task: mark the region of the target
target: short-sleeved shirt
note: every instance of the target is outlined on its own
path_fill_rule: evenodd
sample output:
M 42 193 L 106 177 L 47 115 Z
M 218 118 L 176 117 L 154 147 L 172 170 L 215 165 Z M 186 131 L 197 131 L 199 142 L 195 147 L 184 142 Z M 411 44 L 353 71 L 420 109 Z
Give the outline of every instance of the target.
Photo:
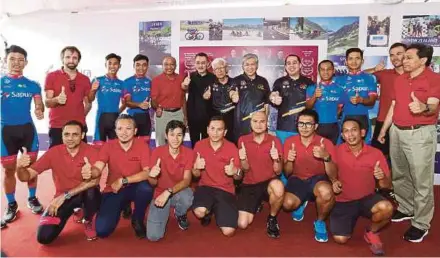
M 412 101 L 411 92 L 414 92 L 414 94 L 421 102 L 426 103 L 429 97 L 440 99 L 440 76 L 428 68 L 427 68 L 420 74 L 412 79 L 408 73 L 406 73 L 401 75 L 396 78 L 394 82 L 394 89 L 391 98 L 396 101 L 393 116 L 393 123 L 400 126 L 410 126 L 419 124 L 428 125 L 436 124 L 438 117 L 438 108 L 436 114 L 436 115 L 427 116 L 421 115 L 416 115 L 412 114 L 408 106 Z
M 96 95 L 98 106 L 97 110 L 98 114 L 107 113 L 119 113 L 119 108 L 120 100 L 123 96 L 124 86 L 122 81 L 117 78 L 113 78 L 106 76 L 102 76 L 95 79 L 99 81 L 99 87 L 97 91 Z
M 305 107 L 306 97 L 306 90 L 308 86 L 313 84 L 312 80 L 301 75 L 296 81 L 289 76 L 285 76 L 277 79 L 274 83 L 272 91 L 273 92 L 277 90 L 282 98 L 282 102 L 280 106 L 275 106 L 278 110 L 277 126 L 277 130 L 292 132 L 297 132 L 296 122 L 297 118 L 297 115 L 300 111 L 300 109 Z
M 350 98 L 356 96 L 356 91 L 361 98 L 367 98 L 372 95 L 377 95 L 377 84 L 375 76 L 364 72 L 360 72 L 355 74 L 349 74 L 335 77 L 335 81 L 345 92 L 346 96 L 344 105 L 343 110 L 344 115 L 364 115 L 368 116 L 368 110 L 373 108 L 373 106 L 367 106 L 360 104 L 355 105 L 350 102 Z
M 139 138 L 135 138 L 133 141 L 132 146 L 126 151 L 122 148 L 120 144 L 118 139 L 107 141 L 100 150 L 98 160 L 108 164 L 109 174 L 107 180 L 107 185 L 103 192 L 112 192 L 111 184 L 118 179 L 123 177 L 127 177 L 141 172 L 144 168 L 149 166 L 150 162 L 150 150 L 148 146 L 143 140 Z
M 150 101 L 151 89 L 151 80 L 146 77 L 141 77 L 131 76 L 124 81 L 124 98 L 131 95 L 131 101 L 139 103 L 146 101 Z M 127 113 L 132 116 L 137 113 L 145 113 L 149 110 L 144 110 L 140 108 L 128 108 Z
M 159 105 L 163 108 L 182 108 L 183 104 L 183 98 L 185 94 L 184 90 L 182 89 L 181 84 L 185 78 L 179 74 L 175 74 L 169 77 L 163 73 L 153 78 L 152 82 L 151 91 L 151 98 L 156 101 L 158 105 Z
M 392 100 L 391 97 L 394 86 L 394 81 L 400 74 L 394 69 L 384 69 L 386 70 L 379 71 L 374 73 L 380 86 L 380 92 L 379 109 L 377 119 L 379 121 L 384 121 L 391 105 Z
M 56 191 L 55 196 L 58 196 L 76 187 L 84 181 L 81 174 L 82 167 L 85 165 L 84 157 L 88 158 L 90 164 L 93 165 L 98 159 L 98 150 L 92 146 L 85 143 L 81 142 L 78 153 L 74 156 L 71 155 L 64 144 L 55 146 L 51 148 L 40 158 L 29 167 L 40 174 L 45 171 L 51 169 L 52 171 L 52 176 Z
M 253 133 L 251 133 L 240 137 L 238 143 L 240 149 L 243 142 L 246 150 L 247 158 L 250 167 L 248 171 L 246 171 L 243 181 L 244 184 L 255 184 L 269 180 L 276 176 L 273 169 L 273 161 L 270 154 L 270 151 L 272 147 L 272 142 L 275 142 L 275 147 L 278 151 L 281 159 L 282 155 L 282 146 L 280 140 L 276 137 L 266 133 L 264 137 L 264 140 L 260 143 L 255 142 L 254 139 Z
M 236 106 L 234 115 L 235 119 L 234 121 L 236 126 L 234 126 L 234 130 L 236 137 L 246 134 L 250 133 L 250 122 L 251 114 L 256 111 L 260 110 L 264 108 L 265 104 L 268 104 L 269 94 L 270 96 L 270 90 L 268 82 L 265 78 L 258 75 L 253 79 L 249 78 L 246 74 L 241 74 L 233 79 L 232 87 L 234 90 L 238 90 L 239 96 L 239 101 Z
M 23 125 L 32 122 L 31 112 L 30 114 L 32 99 L 35 98 L 41 98 L 41 88 L 38 83 L 23 76 L 3 76 L 0 79 L 1 92 L 0 90 L 1 100 L 1 125 Z
M 338 107 L 342 106 L 345 100 L 345 93 L 343 89 L 333 81 L 327 84 L 322 82 L 318 84 L 322 91 L 322 96 L 316 99 L 313 109 L 318 113 L 319 117 L 319 124 L 338 123 Z M 316 85 L 310 85 L 307 89 L 307 100 L 313 97 L 316 89 Z
M 54 97 L 58 96 L 61 92 L 62 86 L 64 86 L 67 99 L 66 103 L 63 105 L 59 105 L 53 108 L 50 108 L 49 115 L 49 123 L 51 128 L 61 128 L 66 123 L 71 120 L 76 120 L 85 125 L 85 119 L 84 98 L 90 93 L 91 85 L 89 78 L 78 71 L 73 83 L 67 74 L 61 69 L 50 73 L 47 75 L 45 83 L 45 91 L 52 90 L 54 93 Z M 70 85 L 74 85 L 76 90 L 72 91 Z
M 201 170 L 201 177 L 199 182 L 199 186 L 208 186 L 212 187 L 217 188 L 230 193 L 235 194 L 235 187 L 233 181 L 233 177 L 226 175 L 224 168 L 226 165 L 230 164 L 230 160 L 234 158 L 233 162 L 236 168 L 240 168 L 240 162 L 238 154 L 238 150 L 236 146 L 232 143 L 224 139 L 222 145 L 216 150 L 213 149 L 210 144 L 210 140 L 208 138 L 200 140 L 196 144 L 194 150 L 195 156 L 199 152 L 201 157 L 205 159 L 205 170 Z
M 335 156 L 335 148 L 332 142 L 325 138 L 318 135 L 314 135 L 312 141 L 307 147 L 302 143 L 300 134 L 287 138 L 284 144 L 284 160 L 287 161 L 289 151 L 291 150 L 292 143 L 294 144 L 297 155 L 293 163 L 293 175 L 299 178 L 304 180 L 316 175 L 322 175 L 326 174 L 324 160 L 314 157 L 313 152 L 313 147 L 321 145 L 321 139 L 323 139 L 323 143 L 333 160 Z
M 178 183 L 183 180 L 185 170 L 186 171 L 191 171 L 193 167 L 195 159 L 194 152 L 190 149 L 186 147 L 180 146 L 179 153 L 176 158 L 173 158 L 169 152 L 169 145 L 164 145 L 156 148 L 152 151 L 149 168 L 151 168 L 156 165 L 158 159 L 160 158 L 160 165 L 161 171 L 158 177 L 158 182 L 154 194 L 154 199 L 167 189 L 174 187 Z
M 190 76 L 191 81 L 188 88 L 188 94 L 187 105 L 188 119 L 194 121 L 202 120 L 206 120 L 210 118 L 212 109 L 211 101 L 203 99 L 203 95 L 209 86 L 213 84 L 216 79 L 215 75 L 209 72 L 206 75 L 202 76 L 197 72 L 192 72 Z
M 336 147 L 336 157 L 335 161 L 338 166 L 338 179 L 342 184 L 342 192 L 336 196 L 336 201 L 341 202 L 346 202 L 360 199 L 374 193 L 376 186 L 376 180 L 374 176 L 374 169 L 378 160 L 380 163 L 380 167 L 386 176 L 390 176 L 389 168 L 386 159 L 380 150 L 377 149 L 366 144 L 364 144 L 361 152 L 356 158 L 346 142 Z
M 217 79 L 215 81 L 211 86 L 211 95 L 212 107 L 214 111 L 221 113 L 226 113 L 234 109 L 235 105 L 232 101 L 229 95 L 230 90 L 231 91 L 232 87 L 231 82 L 232 84 L 232 78 L 228 77 L 227 83 L 223 84 Z

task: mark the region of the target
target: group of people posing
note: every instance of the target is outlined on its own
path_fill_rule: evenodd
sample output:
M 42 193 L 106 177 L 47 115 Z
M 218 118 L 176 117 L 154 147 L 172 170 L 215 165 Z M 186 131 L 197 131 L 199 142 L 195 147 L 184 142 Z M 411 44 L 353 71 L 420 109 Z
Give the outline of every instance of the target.
M 440 94 L 440 77 L 429 69 L 433 48 L 418 43 L 410 46 L 395 42 L 390 48 L 390 59 L 395 69 L 384 69 L 384 63 L 362 72 L 363 51 L 353 47 L 346 51 L 346 62 L 350 74 L 335 77 L 334 64 L 329 60 L 320 61 L 318 68 L 321 82 L 317 83 L 301 75 L 301 58 L 293 53 L 285 58 L 285 76 L 276 80 L 271 90 L 267 80 L 257 74 L 258 55 L 244 54 L 242 61 L 243 74 L 230 79 L 226 60 L 217 57 L 210 63 L 205 52 L 195 55 L 195 72 L 183 76 L 175 73 L 176 61 L 171 55 L 163 59 L 163 73 L 150 80 L 146 75 L 150 59 L 144 55 L 136 55 L 132 62 L 136 74 L 122 82 L 117 76 L 122 57 L 112 53 L 105 57 L 107 74 L 91 81 L 76 69 L 82 55 L 76 47 L 68 46 L 61 51 L 62 68 L 48 74 L 44 85 L 45 97 L 43 101 L 39 84 L 22 76 L 27 62 L 27 52 L 15 44 L 6 50 L 8 74 L 1 78 L 1 159 L 4 172 L 4 185 L 8 206 L 2 219 L 2 228 L 17 218 L 18 207 L 15 197 L 16 178 L 29 184 L 28 207 L 36 214 L 42 213 L 37 235 L 39 243 L 47 244 L 56 239 L 70 217 L 84 224 L 87 239 L 106 238 L 114 232 L 121 216 L 129 219 L 137 237 L 157 241 L 164 237 L 171 208 L 181 230 L 189 229 L 187 214 L 190 209 L 203 225 L 208 225 L 213 215 L 223 235 L 232 236 L 238 228 L 245 229 L 251 224 L 263 201 L 268 201 L 267 236 L 274 238 L 281 237 L 277 216 L 281 209 L 292 212 L 293 221 L 302 221 L 308 201 L 315 201 L 317 213 L 314 223 L 315 241 L 328 242 L 326 220 L 328 216 L 334 241 L 341 244 L 348 242 L 359 216 L 368 217 L 372 222 L 365 230 L 364 238 L 374 255 L 383 255 L 384 249 L 378 232 L 391 220 L 396 222 L 411 219 L 411 227 L 404 233 L 404 240 L 420 243 L 428 233 L 434 209 L 433 189 L 434 159 L 436 148 L 436 127 Z M 43 119 L 45 107 L 49 109 L 49 127 L 50 149 L 37 159 L 38 139 L 30 112 L 33 99 L 36 119 Z M 51 169 L 56 192 L 54 198 L 44 210 L 35 195 L 37 175 Z M 96 97 L 98 105 L 93 146 L 87 143 L 85 118 Z M 377 83 L 381 85 L 379 113 L 373 134 L 368 112 L 378 100 Z M 276 136 L 268 133 L 269 105 L 278 110 Z M 150 110 L 154 113 L 156 147 L 151 150 L 149 144 L 151 131 Z M 392 198 L 385 198 L 380 191 L 393 192 L 399 208 L 394 210 Z M 184 146 L 182 141 L 188 128 L 192 149 Z M 198 184 L 193 191 L 192 183 L 197 180 Z M 207 71 L 211 64 L 213 73 Z M 100 182 L 105 184 L 101 192 Z

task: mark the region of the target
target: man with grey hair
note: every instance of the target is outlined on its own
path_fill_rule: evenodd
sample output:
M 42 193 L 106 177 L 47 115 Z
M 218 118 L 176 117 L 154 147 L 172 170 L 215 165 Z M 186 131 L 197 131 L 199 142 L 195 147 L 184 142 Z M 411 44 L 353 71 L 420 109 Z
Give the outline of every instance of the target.
M 230 141 L 234 142 L 233 126 L 234 118 L 234 113 L 235 105 L 231 98 L 229 94 L 232 88 L 231 84 L 232 80 L 228 75 L 228 64 L 226 60 L 222 58 L 217 58 L 212 61 L 211 65 L 214 73 L 216 77 L 215 82 L 208 86 L 205 90 L 203 97 L 206 100 L 211 100 L 213 112 L 213 116 L 222 116 L 225 122 L 227 132 L 225 138 Z
M 239 137 L 251 133 L 250 124 L 250 119 L 252 114 L 256 111 L 266 111 L 268 114 L 268 103 L 270 91 L 268 81 L 263 77 L 257 75 L 258 63 L 258 57 L 254 54 L 247 54 L 243 56 L 242 62 L 242 66 L 244 73 L 234 78 L 232 85 L 233 90 L 230 91 L 229 94 L 233 102 L 237 104 L 234 115 L 234 142 L 236 143 Z

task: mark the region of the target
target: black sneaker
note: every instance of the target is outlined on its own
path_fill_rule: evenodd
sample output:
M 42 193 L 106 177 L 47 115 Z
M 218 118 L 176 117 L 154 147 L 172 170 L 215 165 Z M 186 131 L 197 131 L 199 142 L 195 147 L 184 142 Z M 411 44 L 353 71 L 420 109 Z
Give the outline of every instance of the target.
M 280 232 L 278 223 L 276 217 L 269 217 L 267 221 L 267 233 L 269 237 L 274 238 L 279 238 L 280 236 Z
M 180 229 L 183 230 L 187 230 L 189 227 L 189 223 L 187 219 L 187 215 L 185 214 L 186 215 L 178 216 L 176 215 L 177 222 Z
M 209 214 L 205 215 L 201 220 L 201 225 L 204 226 L 208 226 L 211 222 L 211 220 L 212 216 L 210 212 Z
M 27 207 L 33 212 L 31 213 L 37 214 L 41 214 L 43 211 L 43 207 L 37 198 L 38 197 L 32 197 L 28 199 Z
M 124 219 L 129 219 L 131 217 L 132 213 L 132 210 L 130 202 L 122 211 L 122 214 L 121 214 Z
M 424 230 L 411 226 L 404 234 L 403 238 L 409 242 L 418 243 L 422 242 L 424 237 L 428 234 L 429 230 Z
M 136 237 L 141 238 L 145 238 L 146 236 L 146 227 L 142 221 L 138 220 L 133 220 L 132 218 L 131 223 L 136 235 Z
M 9 203 L 5 213 L 4 214 L 3 218 L 6 223 L 9 223 L 15 220 L 17 216 L 18 210 L 18 205 L 16 201 Z
M 392 222 L 401 222 L 403 221 L 412 219 L 415 216 L 411 215 L 408 215 L 401 212 L 397 210 L 396 210 L 393 215 L 391 219 Z
M 7 224 L 2 218 L 1 223 L 1 229 L 8 227 L 7 226 Z

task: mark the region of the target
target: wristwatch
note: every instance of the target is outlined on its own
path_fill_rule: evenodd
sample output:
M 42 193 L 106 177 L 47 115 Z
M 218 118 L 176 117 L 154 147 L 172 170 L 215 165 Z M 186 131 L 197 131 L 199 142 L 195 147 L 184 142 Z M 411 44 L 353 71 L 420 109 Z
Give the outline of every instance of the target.
M 240 176 L 241 170 L 242 169 L 237 169 L 236 175 L 237 177 Z
M 170 188 L 165 189 L 172 195 L 173 195 L 173 190 L 174 189 Z
M 332 161 L 330 154 L 328 157 L 323 159 L 325 163 L 326 161 L 327 163 Z
M 71 199 L 72 196 L 67 190 L 64 194 L 64 199 L 67 200 Z
M 426 107 L 424 111 L 422 112 L 426 113 L 430 112 L 429 105 L 426 103 L 424 103 Z
M 123 177 L 122 180 L 122 186 L 124 187 L 128 185 L 128 179 L 125 177 Z

